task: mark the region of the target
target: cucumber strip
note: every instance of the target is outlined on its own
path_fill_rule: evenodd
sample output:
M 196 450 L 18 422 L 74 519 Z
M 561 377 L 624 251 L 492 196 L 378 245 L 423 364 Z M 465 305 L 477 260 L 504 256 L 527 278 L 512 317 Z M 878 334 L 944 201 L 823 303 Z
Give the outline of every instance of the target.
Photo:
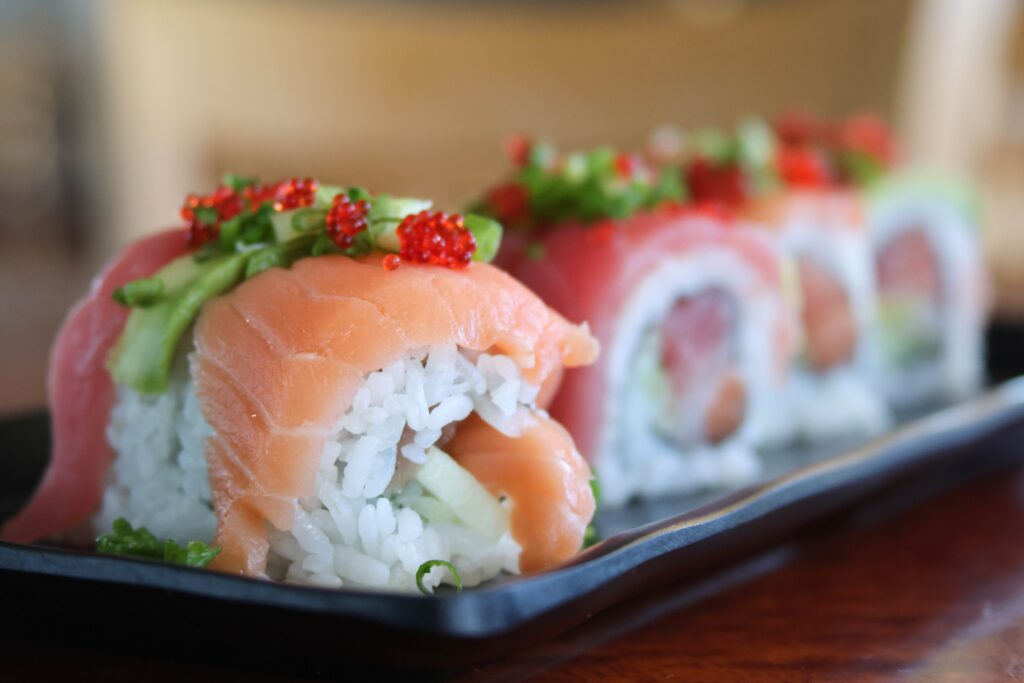
M 241 279 L 249 258 L 249 254 L 234 254 L 197 264 L 192 255 L 180 257 L 155 275 L 165 282 L 165 294 L 159 302 L 149 307 L 134 309 L 129 317 L 124 330 L 107 361 L 114 383 L 126 385 L 146 394 L 158 394 L 166 390 L 170 368 L 180 339 L 197 316 L 201 307 L 207 300 L 228 290 Z M 187 272 L 195 272 L 189 282 L 186 277 Z
M 509 530 L 509 519 L 507 510 L 466 470 L 461 467 L 449 456 L 438 448 L 431 448 L 427 453 L 427 460 L 419 469 L 415 478 L 425 489 L 451 509 L 462 525 L 492 540 L 497 540 Z
M 500 223 L 485 217 L 473 214 L 467 214 L 464 219 L 466 228 L 470 230 L 474 236 L 476 247 L 472 260 L 482 262 L 491 262 L 497 254 L 502 238 L 502 227 Z
M 409 198 L 397 198 L 386 195 L 380 195 L 373 198 L 368 218 L 369 222 L 368 230 L 375 245 L 381 250 L 395 252 L 399 251 L 400 244 L 397 234 L 397 228 L 404 217 L 431 209 L 432 201 Z
M 288 268 L 296 261 L 311 254 L 317 235 L 308 235 L 283 243 L 264 248 L 251 254 L 245 269 L 245 280 L 270 268 L 277 267 Z
M 454 523 L 458 521 L 457 517 L 450 507 L 438 499 L 431 496 L 421 496 L 407 500 L 407 506 L 432 523 Z

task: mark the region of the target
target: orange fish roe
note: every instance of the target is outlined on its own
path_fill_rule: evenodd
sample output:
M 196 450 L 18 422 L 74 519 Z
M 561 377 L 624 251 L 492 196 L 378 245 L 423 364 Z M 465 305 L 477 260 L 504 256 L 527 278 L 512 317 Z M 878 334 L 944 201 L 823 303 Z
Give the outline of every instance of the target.
M 476 249 L 476 241 L 471 231 L 465 228 L 462 215 L 455 214 L 449 215 L 441 212 L 422 211 L 417 214 L 406 216 L 399 225 L 397 229 L 400 245 L 399 253 L 402 260 L 421 263 L 428 263 L 453 268 L 461 268 L 469 264 Z
M 369 206 L 366 200 L 360 200 L 354 203 L 343 192 L 334 197 L 331 208 L 326 217 L 326 232 L 329 238 L 341 249 L 346 249 L 352 246 L 356 236 L 367 228 L 368 222 L 367 217 Z
M 292 178 L 279 184 L 276 190 L 274 208 L 277 212 L 305 207 L 313 204 L 319 183 L 311 178 Z
M 385 269 L 389 271 L 394 271 L 400 266 L 401 260 L 399 256 L 395 254 L 387 254 L 382 260 L 382 264 Z

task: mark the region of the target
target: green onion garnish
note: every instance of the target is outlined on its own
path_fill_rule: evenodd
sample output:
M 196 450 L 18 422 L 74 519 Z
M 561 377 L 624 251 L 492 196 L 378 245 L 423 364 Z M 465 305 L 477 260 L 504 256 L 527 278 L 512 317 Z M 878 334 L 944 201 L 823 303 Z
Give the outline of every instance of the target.
M 476 241 L 476 250 L 472 257 L 474 261 L 491 262 L 498 252 L 502 237 L 502 225 L 496 221 L 474 214 L 467 214 L 464 219 L 464 226 L 471 231 Z
M 222 178 L 222 184 L 225 186 L 230 188 L 236 192 L 240 192 L 256 184 L 256 178 L 248 177 L 227 173 Z
M 416 573 L 415 580 L 417 586 L 422 593 L 429 595 L 434 592 L 427 589 L 423 582 L 424 577 L 433 567 L 438 566 L 444 567 L 451 575 L 455 583 L 456 592 L 461 592 L 463 588 L 463 584 L 461 578 L 453 564 L 447 561 L 434 559 L 436 560 L 429 560 L 420 565 Z
M 99 553 L 123 556 L 129 556 L 160 560 L 175 564 L 201 568 L 207 566 L 221 551 L 220 547 L 212 547 L 200 541 L 190 541 L 183 547 L 172 540 L 159 541 L 145 526 L 134 530 L 131 524 L 122 517 L 114 521 L 112 531 L 96 538 L 96 548 Z
M 217 223 L 219 219 L 219 215 L 216 208 L 208 206 L 201 206 L 193 209 L 195 218 L 201 223 L 205 225 L 213 225 Z
M 291 218 L 291 226 L 293 230 L 300 233 L 304 233 L 324 229 L 327 210 L 305 208 L 295 211 Z
M 113 293 L 113 300 L 125 307 L 143 307 L 151 305 L 157 302 L 164 293 L 164 285 L 162 279 L 149 277 L 134 280 L 116 289 Z

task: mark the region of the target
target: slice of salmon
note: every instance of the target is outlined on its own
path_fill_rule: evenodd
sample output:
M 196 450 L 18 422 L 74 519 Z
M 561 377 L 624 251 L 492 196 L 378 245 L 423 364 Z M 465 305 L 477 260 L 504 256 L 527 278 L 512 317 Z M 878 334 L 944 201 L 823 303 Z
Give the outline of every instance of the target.
M 331 429 L 347 410 L 365 375 L 391 364 L 409 350 L 454 342 L 463 349 L 509 355 L 532 384 L 552 386 L 562 367 L 590 363 L 597 357 L 597 343 L 584 329 L 568 323 L 519 282 L 490 265 L 474 264 L 459 271 L 404 263 L 395 272 L 382 268 L 380 254 L 357 260 L 335 255 L 300 260 L 291 270 L 269 270 L 205 306 L 196 324 L 192 371 L 203 414 L 215 432 L 206 449 L 218 525 L 217 543 L 224 549 L 212 566 L 223 571 L 251 575 L 264 574 L 267 556 L 266 520 L 283 531 L 291 528 L 298 498 L 312 495 L 321 452 Z M 541 436 L 530 435 L 540 457 L 563 458 L 564 437 L 550 429 Z
M 169 262 L 185 253 L 187 246 L 181 230 L 169 230 L 134 242 L 110 262 L 93 281 L 89 293 L 71 309 L 60 330 L 51 353 L 48 380 L 48 402 L 52 423 L 52 445 L 51 459 L 40 485 L 25 508 L 3 527 L 2 538 L 7 541 L 30 542 L 66 532 L 87 521 L 99 506 L 106 474 L 112 460 L 112 453 L 107 443 L 105 433 L 114 399 L 114 388 L 105 364 L 109 353 L 124 327 L 129 311 L 112 300 L 113 290 L 134 279 L 150 276 Z
M 508 498 L 510 508 L 511 533 L 521 548 L 520 569 L 525 573 L 549 569 L 571 559 L 581 548 L 586 530 L 595 511 L 595 502 L 589 482 L 591 474 L 589 466 L 576 450 L 571 437 L 563 427 L 549 417 L 539 415 L 532 418 L 517 439 L 506 436 L 474 415 L 461 425 L 454 438 L 446 447 L 453 457 L 495 496 Z

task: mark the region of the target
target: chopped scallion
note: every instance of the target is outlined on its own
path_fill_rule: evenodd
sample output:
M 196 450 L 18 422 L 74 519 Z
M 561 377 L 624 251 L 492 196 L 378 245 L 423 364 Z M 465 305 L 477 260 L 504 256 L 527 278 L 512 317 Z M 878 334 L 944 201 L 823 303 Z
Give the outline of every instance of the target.
M 473 261 L 490 262 L 496 256 L 500 246 L 502 235 L 502 225 L 496 221 L 474 214 L 467 214 L 464 219 L 465 227 L 471 231 L 476 242 L 476 250 L 473 255 Z
M 426 561 L 419 566 L 415 578 L 416 584 L 420 591 L 428 595 L 433 593 L 433 590 L 428 590 L 423 581 L 426 574 L 432 569 L 437 566 L 445 568 L 451 575 L 455 583 L 456 591 L 461 592 L 463 588 L 463 584 L 460 576 L 453 564 L 447 561 L 434 559 Z

